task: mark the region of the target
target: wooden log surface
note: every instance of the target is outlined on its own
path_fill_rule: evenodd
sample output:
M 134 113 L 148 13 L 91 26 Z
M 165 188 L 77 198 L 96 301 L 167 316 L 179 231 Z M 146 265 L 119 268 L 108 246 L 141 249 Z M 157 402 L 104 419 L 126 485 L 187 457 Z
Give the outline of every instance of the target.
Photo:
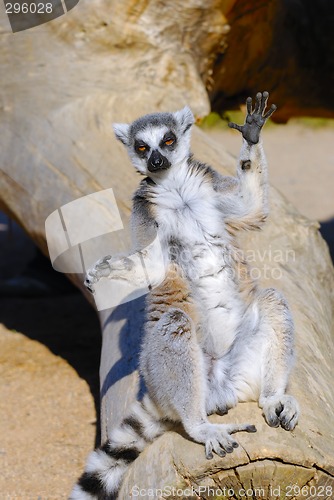
M 131 195 L 139 181 L 122 147 L 113 137 L 111 123 L 131 120 L 151 110 L 175 110 L 188 102 L 198 117 L 203 116 L 210 110 L 203 76 L 207 68 L 203 62 L 222 37 L 220 3 L 213 0 L 202 5 L 194 0 L 176 2 L 162 15 L 160 2 L 100 1 L 93 4 L 87 0 L 81 0 L 79 8 L 51 23 L 20 34 L 3 34 L 0 41 L 0 52 L 3 60 L 0 111 L 0 138 L 1 152 L 0 175 L 0 206 L 21 224 L 43 251 L 47 253 L 44 224 L 51 213 L 69 202 L 103 189 L 113 188 L 121 216 L 125 221 L 129 214 Z M 333 421 L 334 393 L 332 380 L 333 306 L 334 274 L 327 247 L 319 234 L 317 223 L 304 219 L 275 189 L 270 190 L 271 215 L 263 231 L 242 235 L 242 249 L 254 256 L 253 268 L 261 270 L 260 279 L 262 286 L 276 286 L 284 292 L 291 306 L 296 326 L 297 362 L 291 382 L 291 391 L 300 401 L 302 414 L 299 425 L 292 433 L 267 427 L 255 403 L 240 404 L 225 417 L 209 417 L 214 421 L 249 421 L 257 425 L 258 434 L 238 434 L 240 447 L 224 459 L 205 460 L 203 446 L 191 442 L 180 430 L 168 433 L 155 441 L 135 462 L 127 474 L 119 498 L 128 499 L 134 485 L 143 488 L 173 486 L 182 488 L 212 486 L 233 488 L 238 499 L 242 488 L 265 487 L 264 498 L 306 498 L 298 488 L 315 486 L 319 498 L 328 498 L 329 487 L 334 488 L 334 446 Z M 138 349 L 143 321 L 143 297 L 100 313 L 103 341 L 101 364 L 101 417 L 102 439 L 117 425 L 140 389 L 137 370 Z M 235 160 L 200 130 L 195 128 L 191 146 L 196 156 L 224 173 L 233 172 Z M 71 278 L 82 290 L 82 276 L 72 274 Z M 201 490 L 200 498 L 213 498 Z M 273 488 L 280 488 L 280 495 L 274 496 Z M 151 25 L 159 17 L 154 33 Z M 288 490 L 290 485 L 297 485 L 295 490 Z

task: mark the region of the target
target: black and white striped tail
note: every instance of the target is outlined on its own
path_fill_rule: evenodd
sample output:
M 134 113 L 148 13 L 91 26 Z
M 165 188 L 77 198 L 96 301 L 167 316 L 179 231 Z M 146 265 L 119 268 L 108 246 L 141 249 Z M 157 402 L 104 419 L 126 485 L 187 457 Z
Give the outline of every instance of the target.
M 117 498 L 117 493 L 119 489 L 124 475 L 130 464 L 134 461 L 147 445 L 166 430 L 166 425 L 161 420 L 156 408 L 147 395 L 142 402 L 135 402 L 128 417 L 124 419 L 120 426 L 112 431 L 111 435 L 104 445 L 94 451 L 89 455 L 84 472 L 73 489 L 69 500 L 113 500 Z

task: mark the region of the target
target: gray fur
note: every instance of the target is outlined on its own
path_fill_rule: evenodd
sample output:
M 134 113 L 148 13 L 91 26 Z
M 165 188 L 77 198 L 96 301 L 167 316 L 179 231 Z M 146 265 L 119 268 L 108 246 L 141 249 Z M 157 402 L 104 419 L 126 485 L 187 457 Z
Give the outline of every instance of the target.
M 184 161 L 189 152 L 190 134 L 190 129 L 194 122 L 194 117 L 189 107 L 186 107 L 174 113 L 157 113 L 149 114 L 139 118 L 130 125 L 124 124 L 114 124 L 113 128 L 117 139 L 121 141 L 127 148 L 130 157 L 136 169 L 141 173 L 146 175 L 149 171 L 148 166 L 150 157 L 153 152 L 160 154 L 169 164 L 174 165 L 179 161 Z M 172 133 L 177 139 L 174 145 L 166 147 L 161 147 L 160 141 L 167 132 Z M 136 139 L 145 144 L 150 141 L 150 149 L 140 155 L 135 149 Z M 154 134 L 158 129 L 162 133 Z M 153 179 L 156 177 L 150 173 Z
M 174 113 L 152 113 L 139 118 L 130 125 L 128 133 L 128 145 L 130 146 L 134 144 L 134 139 L 138 133 L 145 130 L 149 127 L 159 127 L 164 124 L 169 129 L 175 133 L 182 134 L 189 125 L 191 126 L 194 122 L 194 118 L 190 108 L 186 106 L 181 110 Z M 113 128 L 117 130 L 117 124 L 115 124 Z
M 233 425 L 211 424 L 206 415 L 213 413 L 224 414 L 240 401 L 257 400 L 269 426 L 293 430 L 298 421 L 299 409 L 295 398 L 285 393 L 294 359 L 294 326 L 288 304 L 280 292 L 272 288 L 261 290 L 250 277 L 249 270 L 237 245 L 236 234 L 239 230 L 253 230 L 262 226 L 268 213 L 267 194 L 267 166 L 260 139 L 261 128 L 274 110 L 274 105 L 266 113 L 267 93 L 258 93 L 254 110 L 248 98 L 246 120 L 244 126 L 230 125 L 242 133 L 243 142 L 235 178 L 222 177 L 210 167 L 193 159 L 190 152 L 190 127 L 194 120 L 188 107 L 179 112 L 148 115 L 127 126 L 115 126 L 116 135 L 125 144 L 135 167 L 149 177 L 142 181 L 133 198 L 132 220 L 136 251 L 143 251 L 157 234 L 164 253 L 163 262 L 156 265 L 166 267 L 166 277 L 163 283 L 154 287 L 147 300 L 147 320 L 140 360 L 140 369 L 149 391 L 142 407 L 137 402 L 137 415 L 141 415 L 140 424 L 133 419 L 127 420 L 126 429 L 130 436 L 116 430 L 114 441 L 126 448 L 130 443 L 138 452 L 157 435 L 163 431 L 166 420 L 181 421 L 188 434 L 196 441 L 204 444 L 207 458 L 212 458 L 214 452 L 221 456 L 233 451 L 237 444 L 230 434 L 240 431 L 254 432 L 255 428 L 249 424 Z M 116 277 L 136 281 L 136 274 L 126 260 L 118 267 L 111 262 L 109 256 L 99 261 L 87 274 L 86 285 L 92 288 L 99 279 Z M 149 169 L 149 156 L 134 150 L 138 138 L 147 145 L 147 150 L 157 150 L 168 159 L 171 167 L 152 173 Z M 117 490 L 122 472 L 114 466 L 105 479 Z M 170 130 L 177 136 L 172 149 L 161 142 Z M 112 479 L 116 469 L 119 473 L 114 483 Z M 153 429 L 148 439 L 146 429 Z M 118 467 L 124 467 L 124 461 Z

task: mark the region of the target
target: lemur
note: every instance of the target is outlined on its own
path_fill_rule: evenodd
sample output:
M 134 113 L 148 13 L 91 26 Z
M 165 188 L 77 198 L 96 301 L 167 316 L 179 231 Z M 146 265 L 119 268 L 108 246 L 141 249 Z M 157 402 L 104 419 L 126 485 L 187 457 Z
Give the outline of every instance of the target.
M 133 197 L 132 224 L 137 250 L 145 248 L 157 233 L 164 254 L 166 273 L 163 282 L 153 287 L 146 299 L 146 321 L 139 366 L 147 391 L 141 401 L 136 401 L 119 427 L 113 430 L 104 445 L 90 454 L 85 470 L 69 498 L 83 500 L 115 498 L 127 469 L 149 443 L 170 428 L 171 422 L 181 422 L 186 432 L 195 442 L 204 443 L 206 458 L 213 458 L 213 452 L 223 457 L 239 445 L 231 434 L 241 431 L 256 432 L 255 426 L 248 424 L 213 424 L 206 417 L 213 413 L 224 414 L 239 402 L 257 401 L 269 426 L 293 430 L 298 421 L 299 407 L 294 397 L 285 393 L 294 357 L 294 326 L 288 305 L 282 294 L 274 288 L 261 289 L 252 279 L 247 264 L 238 248 L 236 237 L 238 231 L 261 228 L 267 216 L 267 166 L 260 138 L 261 128 L 276 109 L 274 104 L 266 112 L 268 92 L 256 94 L 254 110 L 251 97 L 246 100 L 247 116 L 242 126 L 232 123 L 228 125 L 242 133 L 243 141 L 235 177 L 222 176 L 209 166 L 194 159 L 190 151 L 190 138 L 194 117 L 188 106 L 174 113 L 158 113 L 146 115 L 129 124 L 114 124 L 115 135 L 125 146 L 136 169 L 145 175 Z M 132 279 L 128 264 L 122 268 L 115 266 L 108 255 L 87 272 L 85 284 L 92 292 L 99 279 Z

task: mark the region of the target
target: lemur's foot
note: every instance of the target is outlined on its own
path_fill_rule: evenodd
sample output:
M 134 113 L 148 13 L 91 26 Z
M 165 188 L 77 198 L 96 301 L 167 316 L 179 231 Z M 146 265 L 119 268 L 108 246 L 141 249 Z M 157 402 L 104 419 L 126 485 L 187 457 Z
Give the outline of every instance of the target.
M 218 415 L 223 416 L 227 414 L 228 414 L 228 412 L 230 408 L 231 407 L 226 406 L 222 406 L 218 408 L 217 408 L 215 412 Z
M 86 276 L 84 283 L 85 287 L 92 293 L 96 292 L 93 285 L 99 281 L 103 277 L 108 277 L 111 272 L 111 267 L 109 261 L 111 260 L 111 256 L 109 255 L 97 261 L 93 267 L 87 271 Z
M 240 445 L 232 438 L 231 434 L 242 431 L 251 432 L 256 432 L 256 429 L 254 425 L 246 424 L 218 424 L 204 423 L 198 427 L 193 436 L 196 441 L 205 444 L 205 453 L 207 459 L 213 459 L 213 451 L 222 458 L 228 453 L 232 453 L 234 449 Z
M 231 128 L 233 128 L 241 132 L 243 137 L 250 145 L 257 144 L 259 141 L 261 130 L 263 126 L 268 119 L 274 112 L 277 108 L 276 104 L 272 104 L 268 111 L 265 113 L 266 108 L 269 95 L 269 93 L 265 91 L 264 93 L 258 92 L 256 95 L 256 100 L 254 109 L 252 111 L 252 98 L 248 97 L 246 101 L 247 113 L 246 119 L 244 125 L 241 126 L 231 122 L 227 125 Z
M 207 415 L 216 414 L 222 416 L 228 414 L 228 411 L 236 406 L 237 402 L 238 401 L 235 402 L 231 400 L 229 403 L 220 403 L 219 405 L 215 405 L 212 407 L 207 409 Z
M 264 400 L 262 407 L 264 416 L 269 426 L 274 427 L 278 427 L 279 425 L 286 430 L 291 431 L 294 429 L 297 424 L 299 415 L 299 407 L 298 403 L 294 397 L 289 395 L 282 395 L 269 398 L 266 400 Z

